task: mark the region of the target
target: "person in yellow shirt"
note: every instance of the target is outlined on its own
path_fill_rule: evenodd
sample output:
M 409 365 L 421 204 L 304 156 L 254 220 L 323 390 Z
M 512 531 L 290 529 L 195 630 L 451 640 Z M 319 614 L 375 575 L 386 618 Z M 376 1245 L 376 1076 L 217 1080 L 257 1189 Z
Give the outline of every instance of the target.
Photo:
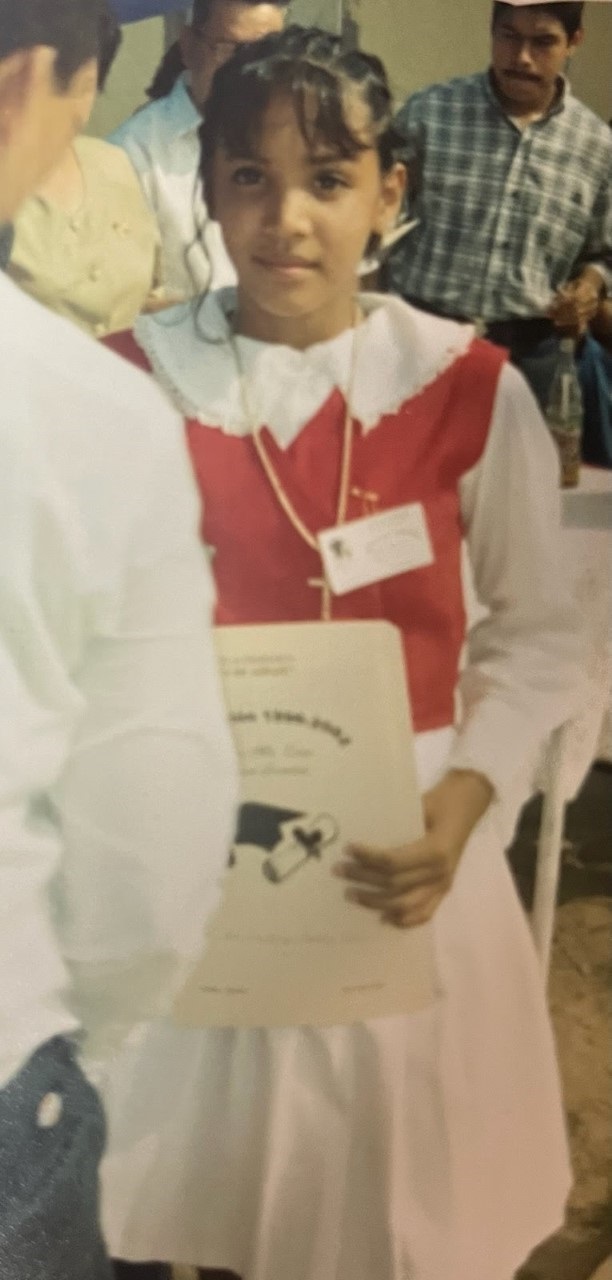
M 15 237 L 8 269 L 10 275 L 27 292 L 58 313 L 63 314 L 97 338 L 130 326 L 141 311 L 163 304 L 162 290 L 155 291 L 158 268 L 159 234 L 130 161 L 123 150 L 97 138 L 79 136 L 57 166 L 22 207 L 15 223 Z M 106 14 L 99 27 L 98 90 L 103 88 L 122 38 L 115 18 Z

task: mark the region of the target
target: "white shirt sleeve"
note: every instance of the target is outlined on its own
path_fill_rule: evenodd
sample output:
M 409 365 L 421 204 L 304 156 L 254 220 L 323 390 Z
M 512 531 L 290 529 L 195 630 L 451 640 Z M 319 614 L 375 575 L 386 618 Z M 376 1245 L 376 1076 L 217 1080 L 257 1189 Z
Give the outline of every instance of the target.
M 237 771 L 218 678 L 211 628 L 212 583 L 198 535 L 199 505 L 179 421 L 147 379 L 132 370 L 137 417 L 114 423 L 107 442 L 99 437 L 105 422 L 75 414 L 78 461 L 61 443 L 54 454 L 42 434 L 39 450 L 2 458 L 8 498 L 0 513 L 3 552 L 0 589 L 0 690 L 3 712 L 0 734 L 0 878 L 8 928 L 28 941 L 30 959 L 4 935 L 1 954 L 14 957 L 2 983 L 3 1008 L 16 1007 L 38 965 L 55 967 L 50 989 L 62 987 L 62 964 L 73 980 L 67 1003 L 89 1036 L 88 1052 L 103 1058 L 134 1024 L 164 1012 L 201 948 L 206 920 L 215 906 L 233 832 L 237 794 Z M 79 433 L 91 432 L 96 444 L 79 452 Z M 109 377 L 115 363 L 104 356 Z
M 460 499 L 468 550 L 477 596 L 488 612 L 468 634 L 468 662 L 460 683 L 462 711 L 459 734 L 449 767 L 475 769 L 488 777 L 500 798 L 513 795 L 520 778 L 532 774 L 551 731 L 576 714 L 585 688 L 581 671 L 582 633 L 577 607 L 573 600 L 563 564 L 558 456 L 529 387 L 518 370 L 506 365 L 500 378 L 487 445 L 479 463 L 461 480 Z
M 94 986 L 103 993 L 103 1006 L 128 1024 L 166 1011 L 170 997 L 201 950 L 206 920 L 215 907 L 233 833 L 237 798 L 237 772 L 222 698 L 212 637 L 213 586 L 197 530 L 199 508 L 181 426 L 165 437 L 143 482 L 144 501 L 135 527 L 116 621 L 94 642 L 83 663 L 77 682 L 86 706 L 66 770 L 56 794 L 65 841 L 62 883 L 65 918 L 64 940 L 68 962 L 90 1000 Z
M 70 666 L 82 647 L 82 615 L 74 592 L 75 562 L 72 540 L 58 526 L 55 504 L 41 484 L 39 460 L 30 457 L 19 432 L 22 424 L 17 415 L 15 442 L 0 431 L 2 460 L 0 474 L 0 1087 L 22 1064 L 35 1047 L 57 1033 L 74 1029 L 76 1025 L 60 995 L 66 985 L 66 972 L 48 904 L 48 886 L 57 869 L 61 853 L 61 841 L 55 825 L 47 823 L 36 807 L 60 774 L 83 702 L 70 676 Z M 50 562 L 55 567 L 52 583 L 45 572 Z

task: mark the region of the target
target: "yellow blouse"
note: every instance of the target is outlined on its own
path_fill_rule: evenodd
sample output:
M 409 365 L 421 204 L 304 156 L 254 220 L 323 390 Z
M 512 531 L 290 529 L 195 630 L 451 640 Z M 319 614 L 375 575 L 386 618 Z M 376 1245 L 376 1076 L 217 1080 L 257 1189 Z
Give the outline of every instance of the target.
M 99 139 L 82 136 L 73 143 L 83 176 L 85 195 L 79 211 L 69 214 L 38 194 L 25 201 L 15 221 L 15 239 L 8 272 L 23 289 L 56 312 L 66 316 L 97 337 L 131 327 L 156 282 L 159 241 L 157 225 L 144 198 L 137 175 L 123 150 Z

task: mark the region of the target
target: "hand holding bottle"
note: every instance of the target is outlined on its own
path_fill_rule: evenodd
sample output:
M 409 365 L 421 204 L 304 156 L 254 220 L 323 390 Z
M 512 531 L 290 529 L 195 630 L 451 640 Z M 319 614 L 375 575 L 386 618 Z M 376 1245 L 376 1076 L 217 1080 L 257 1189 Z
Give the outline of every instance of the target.
M 559 357 L 552 381 L 546 412 L 547 423 L 559 450 L 561 472 L 560 481 L 562 487 L 576 487 L 579 481 L 580 465 L 580 453 L 583 423 L 583 400 L 575 362 L 575 341 L 571 338 L 565 338 L 561 340 Z

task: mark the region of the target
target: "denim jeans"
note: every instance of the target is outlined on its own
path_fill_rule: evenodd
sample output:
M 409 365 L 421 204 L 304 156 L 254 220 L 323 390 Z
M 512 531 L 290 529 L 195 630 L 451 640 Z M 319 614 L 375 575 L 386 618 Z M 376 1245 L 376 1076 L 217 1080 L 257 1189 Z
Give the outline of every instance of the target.
M 492 342 L 507 349 L 511 360 L 521 371 L 529 384 L 543 412 L 545 412 L 552 383 L 560 352 L 561 334 L 556 331 L 551 321 L 542 316 L 487 322 L 484 335 Z M 466 324 L 470 318 L 457 315 L 451 316 L 417 299 L 407 298 L 408 302 L 426 313 L 453 319 Z
M 517 359 L 516 363 L 530 385 L 543 413 L 545 413 L 548 405 L 549 396 L 560 355 L 560 338 L 551 337 L 544 340 L 530 355 Z
M 534 319 L 533 321 L 503 322 L 491 324 L 487 329 L 487 337 L 497 344 L 509 348 L 511 361 L 520 369 L 529 384 L 543 412 L 545 412 L 552 383 L 560 354 L 561 334 L 555 331 L 552 325 L 544 319 Z
M 75 1049 L 69 1040 L 58 1036 L 42 1045 L 0 1093 L 0 1277 L 4 1280 L 111 1280 L 112 1274 L 101 1234 L 98 1216 L 98 1167 L 105 1143 L 105 1119 L 97 1093 L 84 1076 L 76 1060 Z

